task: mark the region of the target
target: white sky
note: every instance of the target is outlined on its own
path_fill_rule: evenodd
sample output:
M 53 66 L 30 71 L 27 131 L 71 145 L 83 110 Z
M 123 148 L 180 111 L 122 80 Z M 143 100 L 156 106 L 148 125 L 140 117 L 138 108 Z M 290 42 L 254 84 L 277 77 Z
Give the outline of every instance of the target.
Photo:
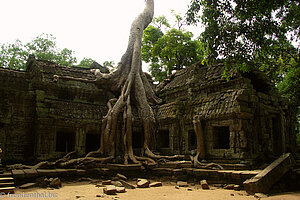
M 126 50 L 131 23 L 144 7 L 144 0 L 0 0 L 0 43 L 13 43 L 16 39 L 20 39 L 24 43 L 29 41 L 42 33 L 53 34 L 57 40 L 57 45 L 60 49 L 65 48 L 73 50 L 79 62 L 84 57 L 91 58 L 102 64 L 104 60 L 118 62 L 125 51 Z M 173 9 L 177 13 L 184 15 L 191 0 L 155 0 L 155 16 L 166 15 L 170 20 L 170 10 Z M 201 30 L 200 26 L 187 28 L 187 29 L 193 32 L 195 36 L 199 35 Z

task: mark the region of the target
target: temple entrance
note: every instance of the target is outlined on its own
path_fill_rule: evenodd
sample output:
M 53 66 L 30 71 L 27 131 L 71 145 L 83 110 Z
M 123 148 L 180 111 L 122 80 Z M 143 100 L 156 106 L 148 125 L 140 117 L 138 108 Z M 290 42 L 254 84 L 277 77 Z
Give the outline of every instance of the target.
M 60 131 L 56 133 L 56 152 L 69 152 L 74 151 L 75 147 L 75 132 L 66 132 Z
M 230 131 L 228 126 L 220 126 L 216 127 L 213 127 L 213 138 L 214 144 L 213 148 L 216 149 L 229 149 L 230 147 Z
M 90 132 L 86 134 L 85 147 L 85 152 L 88 153 L 92 151 L 95 151 L 99 149 L 100 147 L 101 134 L 93 133 Z

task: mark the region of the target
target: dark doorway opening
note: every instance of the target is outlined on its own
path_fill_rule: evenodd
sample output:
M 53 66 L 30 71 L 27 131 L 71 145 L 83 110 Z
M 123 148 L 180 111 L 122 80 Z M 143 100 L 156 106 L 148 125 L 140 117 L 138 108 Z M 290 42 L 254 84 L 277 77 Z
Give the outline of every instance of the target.
M 273 151 L 276 156 L 281 155 L 283 152 L 283 140 L 281 132 L 281 123 L 280 116 L 277 116 L 272 118 L 272 125 L 273 143 Z
M 90 153 L 89 152 L 98 150 L 100 148 L 100 144 L 101 136 L 100 134 L 92 133 L 87 133 L 86 136 L 85 149 L 86 153 Z
M 197 139 L 195 131 L 192 129 L 188 131 L 188 144 L 189 150 L 192 150 L 197 148 Z
M 158 140 L 158 146 L 161 148 L 168 148 L 170 147 L 169 134 L 169 130 L 159 130 L 158 133 L 158 137 L 157 142 Z
M 223 126 L 225 127 L 215 127 L 214 126 L 213 131 L 214 149 L 229 149 L 230 147 L 230 131 L 228 126 Z
M 57 132 L 56 135 L 56 152 L 69 152 L 74 151 L 75 147 L 75 132 Z

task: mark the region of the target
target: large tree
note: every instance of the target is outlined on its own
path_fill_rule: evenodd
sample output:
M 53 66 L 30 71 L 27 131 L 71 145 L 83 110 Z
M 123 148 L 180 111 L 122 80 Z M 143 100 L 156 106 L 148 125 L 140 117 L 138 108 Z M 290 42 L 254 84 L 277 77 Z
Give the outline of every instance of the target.
M 164 157 L 153 154 L 150 148 L 150 143 L 155 133 L 155 120 L 153 111 L 150 104 L 159 104 L 161 101 L 155 94 L 146 76 L 142 70 L 141 51 L 141 46 L 144 29 L 151 23 L 154 13 L 154 0 L 145 0 L 145 9 L 133 22 L 131 27 L 129 40 L 127 49 L 118 64 L 117 68 L 113 73 L 107 74 L 98 73 L 97 82 L 106 86 L 112 91 L 118 94 L 120 96 L 114 99 L 110 99 L 107 104 L 109 109 L 108 112 L 102 121 L 102 133 L 100 149 L 98 151 L 89 153 L 86 157 L 99 153 L 104 157 L 103 161 L 115 159 L 116 153 L 116 141 L 117 125 L 119 116 L 122 115 L 123 120 L 122 127 L 122 138 L 124 150 L 124 163 L 127 164 L 130 160 L 134 163 L 138 163 L 142 160 L 150 162 L 154 162 L 153 159 Z M 143 126 L 144 137 L 143 150 L 144 157 L 138 157 L 133 154 L 132 141 L 132 130 L 133 118 L 132 109 L 133 105 L 138 110 L 138 114 Z
M 65 48 L 61 50 L 56 45 L 56 39 L 53 35 L 49 34 L 41 34 L 33 39 L 33 40 L 24 44 L 20 40 L 16 40 L 14 44 L 2 44 L 0 47 L 0 67 L 20 70 L 25 70 L 27 60 L 30 54 L 34 54 L 37 59 L 44 60 L 52 61 L 64 66 L 70 66 L 76 63 L 76 59 L 73 55 L 75 51 Z
M 183 29 L 184 22 L 180 15 L 175 15 L 176 19 L 176 26 L 179 28 L 171 28 L 166 17 L 162 16 L 158 17 L 153 20 L 152 24 L 147 27 L 144 32 L 142 44 L 142 60 L 151 65 L 149 70 L 155 81 L 161 82 L 162 81 L 172 74 L 172 70 L 179 70 L 196 62 L 202 59 L 203 54 L 201 44 L 199 40 L 194 40 L 192 33 Z
M 268 72 L 275 68 L 280 68 L 277 72 L 282 69 L 279 62 L 284 64 L 291 63 L 291 59 L 295 63 L 299 63 L 299 45 L 300 23 L 299 17 L 300 9 L 300 5 L 299 1 L 291 0 L 284 1 L 280 0 L 275 0 L 271 1 L 267 0 L 192 0 L 187 13 L 187 22 L 196 24 L 200 21 L 205 25 L 205 30 L 201 36 L 203 42 L 207 44 L 206 54 L 207 61 L 211 63 L 217 61 L 225 61 L 228 67 L 234 67 L 246 71 L 251 68 L 264 66 L 264 69 L 270 68 Z M 295 65 L 292 66 L 288 64 L 285 67 L 289 66 L 295 68 Z

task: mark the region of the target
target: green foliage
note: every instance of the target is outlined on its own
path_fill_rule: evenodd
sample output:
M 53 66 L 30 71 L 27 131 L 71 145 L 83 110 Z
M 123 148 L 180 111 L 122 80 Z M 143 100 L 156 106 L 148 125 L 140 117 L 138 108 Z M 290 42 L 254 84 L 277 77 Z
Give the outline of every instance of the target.
M 80 62 L 78 65 L 78 67 L 89 68 L 90 68 L 91 64 L 96 61 L 94 60 L 93 59 L 84 57 Z
M 2 44 L 0 48 L 0 67 L 2 67 L 20 70 L 20 69 L 24 69 L 25 64 L 28 57 L 28 52 L 26 52 L 22 43 L 20 40 L 15 40 L 17 41 L 13 44 Z
M 0 67 L 15 69 L 25 69 L 25 65 L 28 58 L 29 54 L 34 54 L 37 59 L 51 61 L 64 66 L 70 66 L 76 63 L 76 59 L 77 58 L 73 57 L 74 51 L 65 48 L 61 50 L 57 48 L 56 43 L 56 38 L 51 35 L 47 34 L 41 34 L 35 38 L 30 42 L 23 45 L 21 41 L 17 40 L 14 44 L 2 44 L 0 51 Z
M 277 50 L 286 51 L 285 46 L 279 45 L 283 42 L 285 45 L 288 41 L 288 35 L 292 35 L 294 40 L 299 41 L 299 2 L 291 0 L 286 1 L 278 0 L 268 1 L 270 0 L 246 0 L 242 1 L 238 0 L 192 0 L 187 15 L 187 21 L 190 23 L 196 23 L 200 21 L 205 25 L 205 30 L 202 37 L 203 42 L 208 44 L 208 49 L 209 53 L 207 58 L 209 62 L 213 62 L 220 58 L 232 64 L 238 69 L 247 70 L 262 62 L 268 63 L 264 56 L 264 52 L 269 52 L 269 54 L 278 56 Z M 198 16 L 200 11 L 202 11 L 202 15 Z
M 186 66 L 190 65 L 200 60 L 203 54 L 201 44 L 198 40 L 193 40 L 193 33 L 178 29 L 171 28 L 168 22 L 164 16 L 159 17 L 154 19 L 153 23 L 156 27 L 152 25 L 148 26 L 144 32 L 141 52 L 142 60 L 150 64 L 150 71 L 155 80 L 160 82 L 166 78 L 171 74 L 173 70 L 177 70 L 181 69 Z M 179 28 L 183 26 L 182 19 L 179 15 L 176 15 L 176 22 Z M 167 30 L 164 34 L 163 29 Z
M 114 68 L 115 63 L 112 61 L 104 61 L 103 63 L 103 67 Z
M 233 67 L 237 70 L 247 71 L 253 68 L 259 68 L 265 72 L 279 89 L 281 93 L 288 97 L 295 102 L 299 97 L 295 88 L 300 88 L 299 81 L 299 74 L 297 69 L 299 66 L 299 47 L 292 45 L 299 43 L 300 25 L 300 5 L 299 1 L 291 0 L 284 1 L 280 0 L 246 0 L 242 1 L 238 0 L 192 0 L 187 13 L 187 22 L 194 25 L 200 21 L 205 25 L 205 30 L 201 35 L 201 39 L 203 43 L 207 44 L 205 51 L 207 55 L 205 58 L 208 63 L 223 61 L 227 68 Z
M 159 29 L 163 27 L 164 26 L 169 28 L 171 27 L 166 17 L 164 16 L 158 16 L 160 17 L 155 17 L 154 16 L 153 21 L 152 23 L 158 27 L 156 28 L 160 28 Z

